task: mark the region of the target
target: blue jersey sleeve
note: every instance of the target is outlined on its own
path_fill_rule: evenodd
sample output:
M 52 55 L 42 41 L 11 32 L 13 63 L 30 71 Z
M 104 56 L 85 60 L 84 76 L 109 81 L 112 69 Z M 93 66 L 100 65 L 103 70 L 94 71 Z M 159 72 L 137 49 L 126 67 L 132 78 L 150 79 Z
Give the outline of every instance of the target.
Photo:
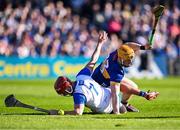
M 119 74 L 115 74 L 111 76 L 110 81 L 119 82 L 120 83 L 124 76 L 125 75 Z
M 86 98 L 84 94 L 79 93 L 75 93 L 73 94 L 74 104 L 78 105 L 76 104 L 86 104 Z
M 76 77 L 80 75 L 84 75 L 91 76 L 92 73 L 90 69 L 86 67 L 84 68 L 78 73 Z

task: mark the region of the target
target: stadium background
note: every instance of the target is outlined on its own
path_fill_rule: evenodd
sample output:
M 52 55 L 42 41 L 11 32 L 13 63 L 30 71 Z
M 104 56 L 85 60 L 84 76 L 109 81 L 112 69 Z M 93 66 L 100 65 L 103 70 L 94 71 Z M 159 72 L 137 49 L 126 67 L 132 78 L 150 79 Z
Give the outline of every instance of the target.
M 180 2 L 177 0 L 153 0 L 149 1 L 143 0 L 67 0 L 60 1 L 54 0 L 33 0 L 29 1 L 25 0 L 0 0 L 0 78 L 2 79 L 6 78 L 11 79 L 18 78 L 22 79 L 55 78 L 59 75 L 66 75 L 74 79 L 76 73 L 81 69 L 91 55 L 97 42 L 98 34 L 98 30 L 104 30 L 108 32 L 109 36 L 109 40 L 103 47 L 100 61 L 112 51 L 118 48 L 123 42 L 133 41 L 143 45 L 146 44 L 152 28 L 153 18 L 151 11 L 154 6 L 161 4 L 165 5 L 165 11 L 159 22 L 154 40 L 154 47 L 152 51 L 143 51 L 137 54 L 134 65 L 127 70 L 127 77 L 144 78 L 161 78 L 170 75 L 180 75 L 180 42 L 179 38 L 180 32 L 180 26 L 179 12 Z
M 99 129 L 108 130 L 112 129 L 145 130 L 180 130 L 180 98 L 179 88 L 180 84 L 179 79 L 179 69 L 179 29 L 179 0 L 108 0 L 66 0 L 62 1 L 50 0 L 0 0 L 0 91 L 0 129 L 63 129 L 61 130 L 70 129 L 76 130 L 83 129 Z M 70 77 L 73 79 L 76 74 L 88 60 L 92 52 L 97 41 L 98 32 L 101 28 L 109 32 L 109 40 L 103 48 L 99 62 L 102 61 L 109 52 L 117 48 L 122 42 L 133 41 L 143 44 L 146 42 L 152 27 L 152 18 L 151 9 L 160 4 L 165 5 L 166 9 L 158 25 L 154 41 L 154 47 L 153 51 L 142 51 L 137 56 L 133 67 L 127 70 L 127 76 L 138 78 L 156 78 L 152 80 L 144 79 L 133 79 L 138 85 L 141 90 L 146 91 L 148 90 L 160 92 L 160 96 L 155 100 L 150 102 L 141 97 L 135 96 L 129 102 L 137 107 L 140 111 L 139 113 L 127 113 L 122 115 L 106 114 L 92 114 L 90 109 L 85 108 L 83 116 L 66 116 L 62 115 L 54 116 L 28 109 L 15 107 L 11 108 L 5 107 L 4 100 L 9 94 L 14 94 L 17 99 L 25 103 L 50 110 L 53 109 L 73 110 L 72 97 L 65 97 L 57 95 L 53 88 L 54 81 L 57 76 L 62 74 Z M 166 79 L 161 77 L 167 76 Z M 163 78 L 158 80 L 157 78 Z

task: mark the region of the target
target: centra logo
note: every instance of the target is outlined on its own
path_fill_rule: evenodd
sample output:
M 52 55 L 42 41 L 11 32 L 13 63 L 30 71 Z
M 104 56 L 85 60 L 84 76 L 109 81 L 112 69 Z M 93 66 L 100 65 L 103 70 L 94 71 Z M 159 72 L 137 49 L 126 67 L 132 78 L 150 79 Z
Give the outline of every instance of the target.
M 0 61 L 0 77 L 15 77 L 13 76 L 18 77 L 34 77 L 38 76 L 39 77 L 48 77 L 50 72 L 50 68 L 49 68 L 48 64 L 35 64 L 30 62 L 22 63 L 12 64 L 14 63 L 7 63 L 4 61 Z

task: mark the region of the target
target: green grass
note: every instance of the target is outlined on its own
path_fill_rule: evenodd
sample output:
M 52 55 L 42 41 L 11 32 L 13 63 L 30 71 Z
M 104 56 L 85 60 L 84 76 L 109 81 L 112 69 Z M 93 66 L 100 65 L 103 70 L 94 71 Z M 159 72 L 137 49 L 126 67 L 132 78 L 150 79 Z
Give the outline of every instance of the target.
M 179 92 L 180 84 L 180 78 L 168 78 L 161 80 L 136 80 L 137 83 L 142 90 L 155 90 L 160 92 L 160 96 L 156 100 L 152 101 L 147 101 L 143 98 L 134 96 L 130 102 L 130 103 L 134 105 L 141 110 L 139 113 L 128 113 L 123 115 L 101 114 L 94 115 L 89 113 L 90 111 L 89 109 L 85 109 L 85 114 L 81 116 L 53 116 L 47 115 L 43 113 L 32 110 L 21 108 L 9 108 L 5 107 L 4 102 L 5 97 L 10 94 L 15 94 L 16 98 L 25 103 L 41 107 L 47 109 L 58 109 L 71 110 L 73 107 L 72 97 L 62 97 L 57 95 L 53 89 L 53 80 L 30 80 L 26 81 L 20 80 L 17 81 L 13 80 L 12 81 L 6 80 L 0 80 L 0 129 L 64 129 L 103 129 L 101 130 L 110 129 L 119 129 L 126 130 L 124 129 L 153 130 L 176 130 L 180 129 L 180 90 Z

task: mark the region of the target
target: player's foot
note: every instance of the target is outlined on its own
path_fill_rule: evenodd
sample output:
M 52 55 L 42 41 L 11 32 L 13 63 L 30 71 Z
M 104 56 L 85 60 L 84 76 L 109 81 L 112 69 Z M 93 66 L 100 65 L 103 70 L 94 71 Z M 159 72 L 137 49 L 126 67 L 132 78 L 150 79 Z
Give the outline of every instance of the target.
M 130 104 L 129 103 L 126 107 L 127 111 L 130 112 L 139 112 L 139 110 Z
M 126 105 L 126 110 L 129 112 L 139 112 L 139 110 L 130 104 L 126 103 L 122 103 L 125 107 Z

